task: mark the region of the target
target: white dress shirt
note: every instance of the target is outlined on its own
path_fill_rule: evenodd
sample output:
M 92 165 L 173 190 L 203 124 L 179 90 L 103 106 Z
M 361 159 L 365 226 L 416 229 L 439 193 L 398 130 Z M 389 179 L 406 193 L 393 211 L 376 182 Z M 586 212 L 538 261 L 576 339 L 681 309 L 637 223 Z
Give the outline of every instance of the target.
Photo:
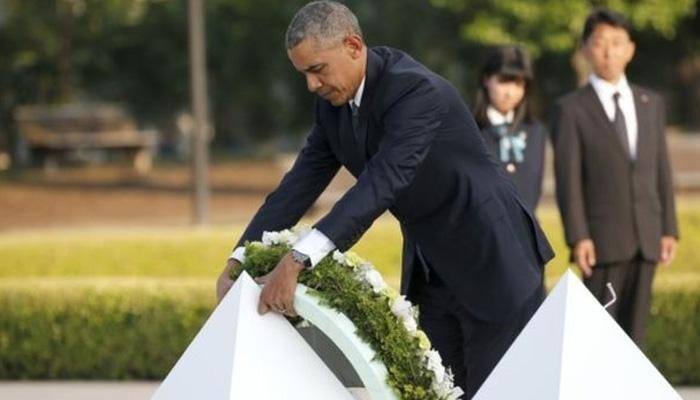
M 486 115 L 491 125 L 495 126 L 504 124 L 508 123 L 509 124 L 513 122 L 514 116 L 514 110 L 511 110 L 507 113 L 505 115 L 501 113 L 489 104 L 486 111 Z
M 322 259 L 336 248 L 335 244 L 324 234 L 320 231 L 314 228 L 305 235 L 301 237 L 297 243 L 293 245 L 293 249 L 301 253 L 309 256 L 312 266 L 317 265 Z M 365 78 L 364 76 L 353 99 L 349 100 L 351 104 L 359 109 L 365 85 Z M 232 258 L 242 263 L 245 261 L 245 247 L 238 247 L 233 252 L 228 259 Z
M 350 100 L 350 104 L 351 103 L 358 108 L 359 108 L 364 90 L 365 83 L 365 79 L 364 76 L 359 87 L 358 88 L 356 93 L 353 99 Z
M 619 102 L 620 108 L 624 116 L 627 133 L 627 138 L 630 151 L 630 156 L 634 159 L 636 158 L 637 150 L 638 126 L 633 94 L 625 75 L 622 76 L 616 84 L 606 81 L 594 74 L 589 76 L 589 81 L 597 95 L 609 120 L 614 122 L 615 112 L 615 102 L 613 97 L 615 93 L 620 93 Z

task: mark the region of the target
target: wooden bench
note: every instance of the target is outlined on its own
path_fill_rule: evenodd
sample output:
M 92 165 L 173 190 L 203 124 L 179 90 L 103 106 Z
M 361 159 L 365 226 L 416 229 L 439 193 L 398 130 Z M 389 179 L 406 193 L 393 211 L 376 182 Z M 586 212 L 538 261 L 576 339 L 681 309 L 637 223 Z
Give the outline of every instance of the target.
M 151 168 L 153 155 L 157 141 L 157 132 L 153 130 L 139 130 L 131 117 L 123 108 L 108 104 L 69 104 L 58 106 L 35 105 L 19 107 L 14 114 L 19 132 L 26 142 L 34 160 L 46 166 L 54 165 L 59 158 L 71 152 L 86 150 L 112 150 L 124 152 L 128 155 L 135 169 L 142 174 Z

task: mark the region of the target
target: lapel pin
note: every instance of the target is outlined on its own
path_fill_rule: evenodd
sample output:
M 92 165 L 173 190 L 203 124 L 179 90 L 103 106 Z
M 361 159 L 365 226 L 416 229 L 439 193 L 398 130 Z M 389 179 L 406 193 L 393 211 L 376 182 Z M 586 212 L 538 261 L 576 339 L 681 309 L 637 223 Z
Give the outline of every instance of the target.
M 642 103 L 646 103 L 645 104 L 649 102 L 649 96 L 645 94 L 642 94 L 640 98 Z

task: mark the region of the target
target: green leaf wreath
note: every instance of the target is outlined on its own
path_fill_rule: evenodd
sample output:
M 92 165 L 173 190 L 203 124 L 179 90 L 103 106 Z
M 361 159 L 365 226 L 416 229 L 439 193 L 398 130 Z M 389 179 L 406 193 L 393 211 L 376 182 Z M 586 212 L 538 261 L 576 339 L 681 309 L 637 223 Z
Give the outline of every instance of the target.
M 454 386 L 452 373 L 444 367 L 437 351 L 433 350 L 425 333 L 418 328 L 416 320 L 417 312 L 410 302 L 386 284 L 381 275 L 371 264 L 351 252 L 341 253 L 337 251 L 321 260 L 312 270 L 301 272 L 299 282 L 312 289 L 326 305 L 346 315 L 357 328 L 356 334 L 370 345 L 379 360 L 386 366 L 388 372 L 387 381 L 400 399 L 413 400 L 455 400 L 462 395 L 461 388 Z M 244 270 L 253 277 L 260 277 L 270 272 L 298 239 L 309 230 L 305 227 L 277 232 L 264 232 L 262 242 L 250 242 L 246 244 L 245 260 L 241 267 L 231 272 L 235 280 Z

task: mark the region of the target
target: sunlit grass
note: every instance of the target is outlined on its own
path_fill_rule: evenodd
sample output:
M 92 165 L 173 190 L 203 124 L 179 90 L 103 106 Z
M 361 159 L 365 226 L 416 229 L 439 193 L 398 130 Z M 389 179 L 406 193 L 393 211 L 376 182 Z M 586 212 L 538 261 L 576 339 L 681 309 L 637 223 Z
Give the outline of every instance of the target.
M 214 279 L 221 269 L 243 226 L 202 229 L 176 228 L 168 229 L 59 230 L 0 234 L 0 278 L 48 277 L 110 277 L 193 278 Z M 668 268 L 659 268 L 657 284 L 667 286 L 699 286 L 700 278 L 697 262 L 700 257 L 700 205 L 692 201 L 680 204 L 679 212 L 682 240 L 676 261 Z M 399 281 L 402 241 L 398 224 L 393 218 L 383 217 L 377 221 L 353 250 L 376 265 L 392 285 L 397 286 Z M 547 283 L 552 285 L 569 265 L 568 256 L 557 211 L 554 207 L 543 207 L 539 213 L 539 218 L 558 256 L 547 267 Z

